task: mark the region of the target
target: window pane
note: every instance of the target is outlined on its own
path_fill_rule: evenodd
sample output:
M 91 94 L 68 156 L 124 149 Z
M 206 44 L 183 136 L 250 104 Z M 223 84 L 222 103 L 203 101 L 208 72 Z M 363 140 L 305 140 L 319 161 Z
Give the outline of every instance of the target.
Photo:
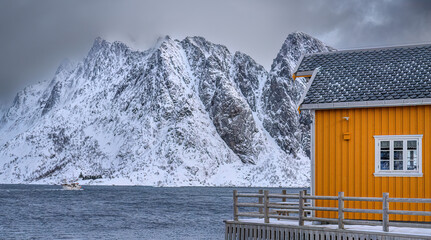
M 381 165 L 380 169 L 383 170 L 389 170 L 389 161 L 381 161 Z
M 403 161 L 394 161 L 394 170 L 403 170 Z
M 417 141 L 415 140 L 411 140 L 407 141 L 407 149 L 410 150 L 416 150 L 417 148 Z
M 381 150 L 389 150 L 389 141 L 381 141 Z
M 403 141 L 394 141 L 394 150 L 403 150 Z
M 417 150 L 409 150 L 408 153 L 407 157 L 409 161 L 410 160 L 416 160 L 417 158 Z
M 381 160 L 389 160 L 390 155 L 389 152 L 390 151 L 382 151 L 380 152 L 381 158 Z
M 413 171 L 418 170 L 418 166 L 417 159 L 418 159 L 417 152 L 417 141 L 415 140 L 410 140 L 412 141 L 407 141 L 407 150 L 408 148 L 407 155 L 407 161 L 408 159 L 407 166 L 407 170 L 411 170 Z
M 407 170 L 417 170 L 417 162 L 415 161 L 408 161 Z
M 403 160 L 403 151 L 394 151 L 394 160 Z

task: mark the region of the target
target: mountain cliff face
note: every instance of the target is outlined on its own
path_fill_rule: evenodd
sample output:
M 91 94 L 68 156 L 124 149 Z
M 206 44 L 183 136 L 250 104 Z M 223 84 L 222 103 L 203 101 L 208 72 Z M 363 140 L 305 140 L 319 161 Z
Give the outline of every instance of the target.
M 146 51 L 134 51 L 121 42 L 110 43 L 98 37 L 83 62 L 63 61 L 52 80 L 29 86 L 17 94 L 11 107 L 3 111 L 0 123 L 0 183 L 58 183 L 64 179 L 71 180 L 81 174 L 91 176 L 102 175 L 93 183 L 118 184 L 136 184 L 161 186 L 199 185 L 218 186 L 235 185 L 252 186 L 308 186 L 310 167 L 302 146 L 301 122 L 295 106 L 303 89 L 304 80 L 292 82 L 291 71 L 302 53 L 333 50 L 304 33 L 294 33 L 288 36 L 269 73 L 246 54 L 238 52 L 232 53 L 224 46 L 211 43 L 200 37 L 190 37 L 180 41 L 166 37 L 160 40 L 153 48 Z
M 293 72 L 302 54 L 321 52 L 334 51 L 335 49 L 326 45 L 320 41 L 304 33 L 298 32 L 289 35 L 284 42 L 280 51 L 274 60 L 269 74 L 269 78 L 265 85 L 263 94 L 265 118 L 264 119 L 264 126 L 282 149 L 287 152 L 295 156 L 297 155 L 299 149 L 304 149 L 309 158 L 310 138 L 310 129 L 311 117 L 309 111 L 303 111 L 300 116 L 298 113 L 298 106 L 301 95 L 305 93 L 306 83 L 306 78 L 297 78 L 294 82 L 292 79 Z

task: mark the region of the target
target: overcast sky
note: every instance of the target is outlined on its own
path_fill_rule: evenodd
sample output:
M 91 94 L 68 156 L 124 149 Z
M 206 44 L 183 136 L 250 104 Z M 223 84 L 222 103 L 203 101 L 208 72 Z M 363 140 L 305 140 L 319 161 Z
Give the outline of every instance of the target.
M 202 0 L 76 1 L 42 0 L 35 1 L 1 0 L 0 5 L 0 103 L 10 101 L 18 90 L 27 85 L 51 78 L 60 62 L 65 58 L 80 59 L 84 57 L 91 46 L 95 37 L 100 36 L 110 41 L 121 40 L 134 49 L 145 50 L 153 45 L 160 36 L 169 35 L 173 38 L 182 39 L 187 36 L 202 36 L 210 41 L 225 45 L 233 52 L 238 50 L 248 54 L 268 69 L 288 34 L 295 31 L 303 31 L 338 49 L 360 48 L 423 43 L 431 43 L 431 1 L 422 0 L 396 1 L 361 1 L 331 0 L 327 1 L 223 0 Z

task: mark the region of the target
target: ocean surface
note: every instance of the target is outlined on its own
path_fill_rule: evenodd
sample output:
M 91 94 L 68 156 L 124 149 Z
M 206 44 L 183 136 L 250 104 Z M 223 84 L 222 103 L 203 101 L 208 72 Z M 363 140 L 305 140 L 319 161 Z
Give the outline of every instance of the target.
M 61 190 L 61 186 L 45 185 L 0 185 L 0 239 L 155 239 L 159 240 L 170 239 L 224 239 L 224 225 L 223 220 L 232 219 L 233 210 L 232 190 L 237 189 L 241 192 L 257 192 L 259 188 L 229 188 L 207 187 L 174 187 L 170 188 L 134 186 L 83 186 L 84 190 L 78 191 Z M 281 189 L 268 188 L 270 192 L 281 193 Z M 301 189 L 287 189 L 287 191 L 296 193 Z

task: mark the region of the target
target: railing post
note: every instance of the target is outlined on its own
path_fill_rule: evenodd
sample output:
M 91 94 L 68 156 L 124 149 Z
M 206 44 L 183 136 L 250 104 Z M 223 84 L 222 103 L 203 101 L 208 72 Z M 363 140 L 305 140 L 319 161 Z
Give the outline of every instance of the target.
M 304 196 L 307 196 L 307 189 L 302 190 L 304 191 Z M 304 199 L 304 204 L 306 204 L 308 200 L 306 199 Z
M 304 191 L 300 191 L 299 194 L 299 207 L 298 212 L 299 226 L 303 226 L 304 224 L 304 208 L 303 210 L 304 204 Z
M 234 211 L 233 215 L 234 217 L 234 221 L 238 221 L 238 199 L 237 190 L 233 190 L 233 205 Z
M 263 197 L 259 197 L 258 202 L 259 200 L 259 204 L 263 204 Z M 259 207 L 259 213 L 262 214 L 263 212 L 263 208 L 261 207 Z M 261 188 L 259 191 L 259 194 L 263 194 L 263 190 Z
M 282 194 L 285 195 L 286 195 L 286 190 L 284 190 L 286 189 L 282 190 Z M 287 199 L 286 198 L 282 198 L 282 202 L 286 202 Z
M 265 223 L 269 223 L 269 207 L 268 209 L 269 198 L 268 196 L 269 192 L 270 191 L 266 190 L 264 192 L 264 221 Z
M 388 204 L 389 193 L 383 193 L 383 201 L 382 205 L 383 209 L 382 214 L 382 219 L 383 231 L 385 232 L 389 232 L 389 217 L 388 213 L 389 209 L 389 202 Z
M 340 229 L 344 229 L 344 211 L 343 213 L 344 205 L 344 199 L 343 201 L 344 196 L 344 192 L 339 192 L 338 195 L 338 228 Z

